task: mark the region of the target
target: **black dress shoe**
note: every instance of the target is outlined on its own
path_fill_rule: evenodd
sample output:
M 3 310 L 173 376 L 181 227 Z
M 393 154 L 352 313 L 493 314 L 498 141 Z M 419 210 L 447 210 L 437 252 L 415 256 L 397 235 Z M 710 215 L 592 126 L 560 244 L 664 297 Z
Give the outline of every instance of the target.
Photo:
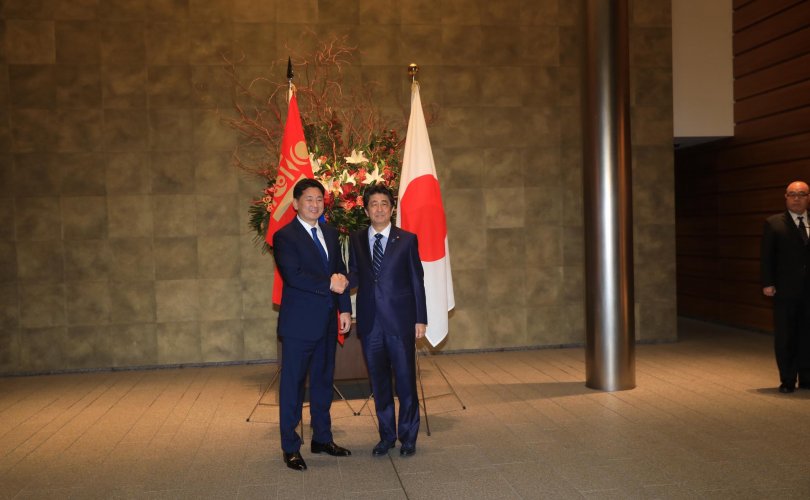
M 349 450 L 344 448 L 337 445 L 332 441 L 328 443 L 320 443 L 313 441 L 311 443 L 311 452 L 315 454 L 319 454 L 324 452 L 332 456 L 340 457 L 349 456 L 352 454 Z
M 374 448 L 373 447 L 372 454 L 374 456 L 382 456 L 387 455 L 389 450 L 395 447 L 395 442 L 389 442 L 384 440 L 380 440 Z
M 796 387 L 792 384 L 786 384 L 784 383 L 779 385 L 779 392 L 782 393 L 793 393 Z
M 400 455 L 404 457 L 408 457 L 413 455 L 417 452 L 416 451 L 415 445 L 407 445 L 403 444 L 400 449 Z
M 299 452 L 288 453 L 284 452 L 283 455 L 284 461 L 289 468 L 296 470 L 302 471 L 307 469 L 307 465 Z

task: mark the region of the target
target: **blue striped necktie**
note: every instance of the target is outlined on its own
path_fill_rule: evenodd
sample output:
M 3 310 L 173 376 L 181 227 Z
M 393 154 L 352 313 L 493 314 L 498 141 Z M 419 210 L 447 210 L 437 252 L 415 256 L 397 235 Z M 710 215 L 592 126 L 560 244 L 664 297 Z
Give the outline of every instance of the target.
M 383 257 L 383 250 L 381 240 L 383 235 L 378 232 L 375 236 L 375 241 L 373 247 L 373 257 L 372 266 L 375 277 L 379 277 L 380 270 L 381 266 L 381 262 Z
M 311 230 L 314 242 L 321 256 L 323 262 L 324 268 L 328 270 L 328 258 L 325 250 L 318 237 L 317 230 L 314 226 Z

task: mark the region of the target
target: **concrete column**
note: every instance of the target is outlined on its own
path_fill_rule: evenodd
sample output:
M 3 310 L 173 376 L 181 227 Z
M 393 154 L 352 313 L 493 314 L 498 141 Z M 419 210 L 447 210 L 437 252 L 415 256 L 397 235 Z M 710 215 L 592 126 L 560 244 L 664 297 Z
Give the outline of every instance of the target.
M 582 99 L 583 119 L 583 176 L 586 276 L 586 387 L 608 391 L 632 389 L 635 385 L 632 211 L 628 30 L 628 0 L 582 0 L 584 46 Z

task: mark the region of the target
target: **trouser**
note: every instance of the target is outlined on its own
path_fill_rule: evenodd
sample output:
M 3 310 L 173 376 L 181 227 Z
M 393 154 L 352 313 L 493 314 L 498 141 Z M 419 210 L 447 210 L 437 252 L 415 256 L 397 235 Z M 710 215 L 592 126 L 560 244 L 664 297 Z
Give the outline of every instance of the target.
M 321 443 L 332 442 L 330 407 L 332 402 L 336 344 L 335 336 L 326 333 L 316 340 L 308 340 L 286 337 L 282 339 L 282 354 L 279 390 L 279 412 L 281 443 L 284 452 L 290 453 L 299 451 L 302 441 L 295 429 L 301 421 L 307 374 L 309 374 L 310 396 L 310 413 L 313 432 L 312 440 Z M 334 328 L 330 323 L 329 327 Z
M 387 335 L 375 325 L 371 333 L 363 336 L 361 340 L 371 383 L 381 439 L 393 443 L 398 439 L 403 445 L 415 446 L 420 422 L 418 395 L 416 385 L 415 358 L 415 340 L 413 336 L 400 337 L 393 335 Z M 398 425 L 396 421 L 392 384 L 392 370 L 399 406 Z
M 810 293 L 806 293 L 801 298 L 775 298 L 773 311 L 774 319 L 774 350 L 781 383 L 791 385 L 796 383 L 797 375 L 802 386 L 810 385 Z

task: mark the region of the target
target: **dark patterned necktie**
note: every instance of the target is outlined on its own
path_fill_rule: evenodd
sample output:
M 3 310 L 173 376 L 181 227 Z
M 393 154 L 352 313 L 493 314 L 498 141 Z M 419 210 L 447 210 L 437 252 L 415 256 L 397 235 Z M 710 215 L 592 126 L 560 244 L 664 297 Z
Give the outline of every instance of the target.
M 803 222 L 803 216 L 797 216 L 798 222 L 798 227 L 802 241 L 806 244 L 808 241 L 808 237 L 806 227 Z
M 381 240 L 383 235 L 378 232 L 375 236 L 375 241 L 373 245 L 373 255 L 372 266 L 375 277 L 379 277 L 380 270 L 381 266 L 381 262 L 383 257 L 383 250 Z
M 318 237 L 317 230 L 316 228 L 311 228 L 311 230 L 314 242 L 321 256 L 324 268 L 328 270 L 328 257 L 326 252 Z

